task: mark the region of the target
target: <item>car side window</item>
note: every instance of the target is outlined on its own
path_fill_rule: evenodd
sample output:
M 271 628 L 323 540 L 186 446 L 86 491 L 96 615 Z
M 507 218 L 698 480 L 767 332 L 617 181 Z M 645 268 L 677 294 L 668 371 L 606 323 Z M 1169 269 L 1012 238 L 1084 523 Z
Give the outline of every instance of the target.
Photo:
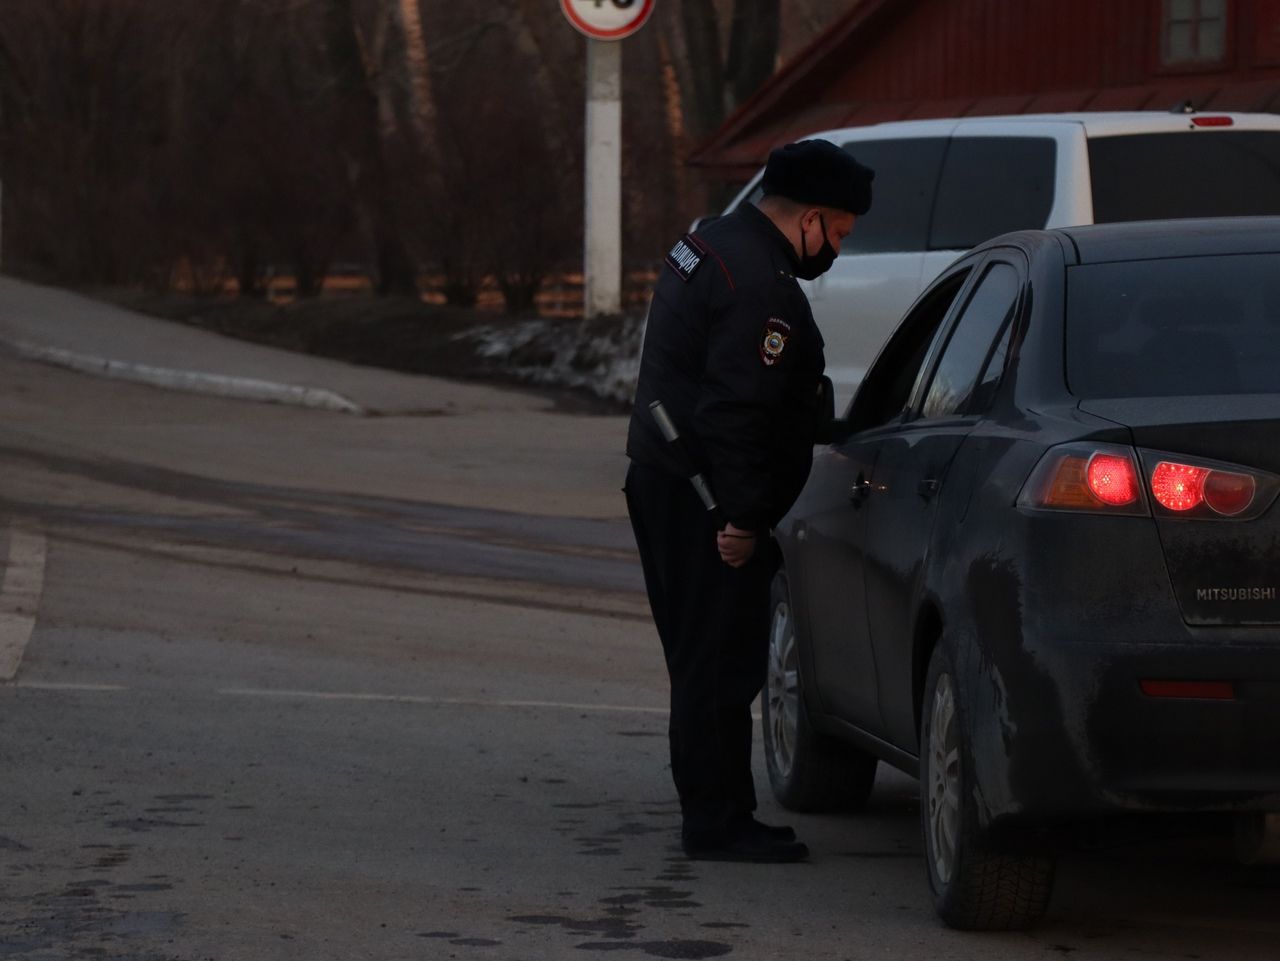
M 1051 137 L 957 137 L 952 138 L 943 166 L 929 239 L 929 248 L 937 250 L 967 249 L 1000 234 L 1014 230 L 1043 228 L 1052 208 L 1055 187 L 1056 143 Z
M 873 200 L 870 211 L 858 217 L 855 229 L 841 244 L 841 256 L 857 254 L 924 251 L 927 247 L 930 220 L 936 188 L 947 146 L 946 137 L 928 137 L 879 140 L 855 141 L 844 144 L 844 149 L 876 172 L 872 188 Z
M 989 407 L 999 383 L 1021 285 L 1018 270 L 1006 263 L 998 262 L 991 265 L 981 279 L 953 327 L 934 374 L 921 410 L 922 418 L 934 418 L 984 412 Z
M 982 374 L 963 413 L 977 415 L 986 413 L 991 407 L 1003 376 L 1012 338 L 1014 325 L 1011 317 L 998 336 Z
M 941 280 L 906 317 L 890 339 L 861 383 L 851 405 L 848 420 L 851 432 L 866 430 L 888 423 L 903 412 L 913 395 L 930 350 L 955 299 L 962 289 L 971 269 L 966 267 Z

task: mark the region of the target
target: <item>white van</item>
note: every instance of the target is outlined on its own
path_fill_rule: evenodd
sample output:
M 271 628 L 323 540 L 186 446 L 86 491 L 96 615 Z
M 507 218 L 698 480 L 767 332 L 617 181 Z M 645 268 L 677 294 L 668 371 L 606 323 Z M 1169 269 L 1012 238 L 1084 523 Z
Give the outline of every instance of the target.
M 823 131 L 810 135 L 837 143 L 876 171 L 871 212 L 859 219 L 833 268 L 817 280 L 803 284 L 826 343 L 827 371 L 834 383 L 837 411 L 845 405 L 885 339 L 920 291 L 965 249 L 1010 230 L 1139 220 L 1280 213 L 1280 116 L 1268 114 L 1223 114 L 1132 112 L 975 117 L 899 122 Z M 761 197 L 758 174 L 726 209 Z

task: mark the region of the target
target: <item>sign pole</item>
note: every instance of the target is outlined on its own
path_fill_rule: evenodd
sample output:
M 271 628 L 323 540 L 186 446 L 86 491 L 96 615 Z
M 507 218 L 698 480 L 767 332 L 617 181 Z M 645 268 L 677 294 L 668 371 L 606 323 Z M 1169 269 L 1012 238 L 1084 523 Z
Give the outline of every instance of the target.
M 621 309 L 621 68 L 622 44 L 610 40 L 587 39 L 587 88 L 585 130 L 584 314 L 586 318 L 619 313 Z
M 571 25 L 587 38 L 587 63 L 584 161 L 584 317 L 588 319 L 602 315 L 620 313 L 622 307 L 621 228 L 622 193 L 621 188 L 621 40 L 637 32 L 651 16 L 656 0 L 560 0 L 561 10 Z

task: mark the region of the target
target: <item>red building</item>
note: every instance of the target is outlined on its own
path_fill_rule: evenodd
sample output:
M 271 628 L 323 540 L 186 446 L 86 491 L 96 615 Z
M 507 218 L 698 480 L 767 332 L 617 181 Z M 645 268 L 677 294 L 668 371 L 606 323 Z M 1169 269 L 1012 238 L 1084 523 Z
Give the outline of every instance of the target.
M 1280 0 L 1074 0 L 1069 4 L 1048 0 L 856 0 L 847 13 L 794 58 L 699 147 L 690 161 L 728 180 L 745 180 L 759 167 L 772 147 L 820 129 L 896 120 L 969 115 L 1147 109 L 1168 110 L 1188 101 L 1198 110 L 1280 111 Z

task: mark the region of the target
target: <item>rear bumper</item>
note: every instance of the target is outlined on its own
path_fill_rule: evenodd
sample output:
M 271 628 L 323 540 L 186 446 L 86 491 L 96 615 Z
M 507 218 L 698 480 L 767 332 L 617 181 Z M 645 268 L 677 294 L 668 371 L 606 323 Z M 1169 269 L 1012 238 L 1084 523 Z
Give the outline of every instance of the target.
M 1164 654 L 1133 655 L 1115 652 L 1097 687 L 1091 713 L 1090 745 L 1103 785 L 1114 795 L 1136 804 L 1151 803 L 1181 807 L 1280 807 L 1280 649 L 1271 650 Z M 1149 696 L 1141 690 L 1140 681 L 1168 679 L 1230 682 L 1234 696 L 1231 700 Z
M 1049 822 L 1119 812 L 1280 811 L 1280 631 L 1257 632 L 1248 643 L 1221 635 L 1199 644 L 1150 645 L 1053 642 L 1024 648 L 1033 657 L 1021 664 L 987 664 L 986 671 L 969 669 L 968 684 L 989 685 L 992 668 L 1000 674 L 1006 697 L 1003 711 L 974 710 L 969 717 L 977 778 L 988 821 Z M 1153 697 L 1142 691 L 1142 680 L 1231 681 L 1232 699 Z M 1034 697 L 1008 695 L 1030 689 Z
M 1022 513 L 980 552 L 949 559 L 944 598 L 954 662 L 973 709 L 967 712 L 977 785 L 989 823 L 1011 820 L 1042 822 L 1129 811 L 1174 812 L 1280 810 L 1280 627 L 1196 627 L 1185 624 L 1174 596 L 1156 526 L 1151 519 L 1044 513 Z M 1214 700 L 1151 697 L 1140 689 L 1143 681 L 1231 681 L 1234 698 Z

